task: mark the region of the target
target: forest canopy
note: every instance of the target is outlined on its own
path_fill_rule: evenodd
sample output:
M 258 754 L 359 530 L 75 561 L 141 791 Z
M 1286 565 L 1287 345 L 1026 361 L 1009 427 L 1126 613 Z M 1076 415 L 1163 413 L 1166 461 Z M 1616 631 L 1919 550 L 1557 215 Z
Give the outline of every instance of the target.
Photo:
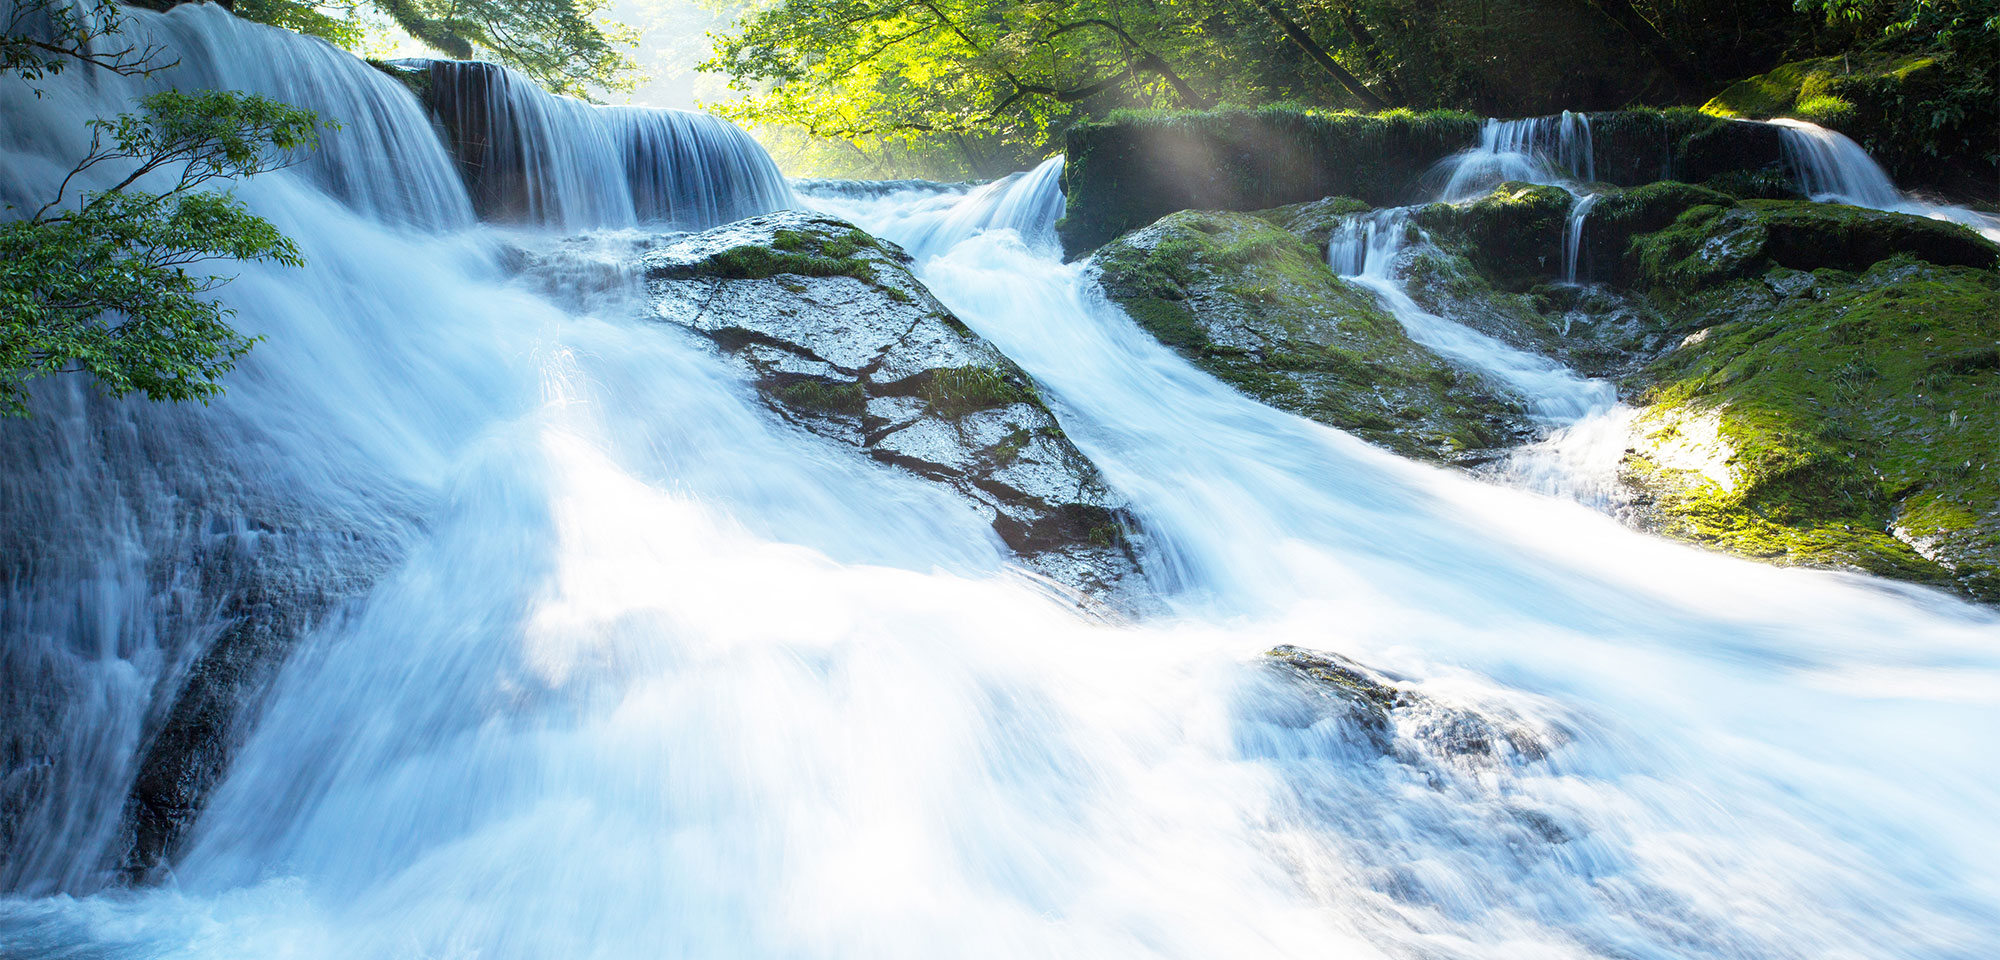
M 1447 108 L 1511 115 L 1635 105 L 1697 104 L 1732 81 L 1772 68 L 1784 58 L 1879 47 L 1925 48 L 1990 62 L 2000 45 L 1999 0 L 1287 0 L 776 0 L 720 33 L 708 69 L 728 75 L 739 97 L 716 108 L 743 123 L 792 129 L 840 143 L 866 163 L 941 174 L 993 175 L 1053 151 L 1067 125 L 1125 110 L 1289 103 L 1318 109 Z

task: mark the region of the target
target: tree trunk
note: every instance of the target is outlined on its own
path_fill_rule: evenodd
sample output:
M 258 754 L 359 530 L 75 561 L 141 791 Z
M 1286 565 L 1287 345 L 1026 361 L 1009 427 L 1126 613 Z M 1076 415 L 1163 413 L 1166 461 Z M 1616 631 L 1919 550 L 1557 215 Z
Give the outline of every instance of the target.
M 1386 92 L 1392 101 L 1403 104 L 1409 103 L 1392 71 L 1386 66 L 1372 34 L 1361 20 L 1356 10 L 1350 6 L 1343 10 L 1343 20 L 1346 28 L 1368 66 L 1380 76 Z
M 1388 104 L 1348 71 L 1341 66 L 1296 23 L 1277 6 L 1275 0 L 1250 0 L 1266 13 L 1288 38 L 1303 50 L 1307 55 L 1368 109 L 1378 111 L 1386 108 Z

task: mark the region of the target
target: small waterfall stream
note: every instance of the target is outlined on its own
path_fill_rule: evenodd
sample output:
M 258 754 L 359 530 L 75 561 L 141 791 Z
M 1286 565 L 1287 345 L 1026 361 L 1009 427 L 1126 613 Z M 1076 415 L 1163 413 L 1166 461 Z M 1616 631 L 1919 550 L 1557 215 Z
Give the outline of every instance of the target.
M 1767 121 L 1781 128 L 1787 159 L 1793 168 L 1800 192 L 1815 199 L 1887 211 L 1900 212 L 1965 224 L 1990 239 L 2000 241 L 2000 218 L 1964 207 L 1931 203 L 1908 196 L 1896 187 L 1884 170 L 1853 140 L 1837 132 L 1802 120 L 1780 119 Z

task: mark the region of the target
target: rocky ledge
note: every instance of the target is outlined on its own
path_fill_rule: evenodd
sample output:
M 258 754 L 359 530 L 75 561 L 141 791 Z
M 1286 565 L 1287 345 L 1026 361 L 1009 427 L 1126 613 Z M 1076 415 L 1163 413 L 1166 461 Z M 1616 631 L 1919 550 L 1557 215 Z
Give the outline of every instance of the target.
M 1135 533 L 1127 507 L 1102 481 L 1097 469 L 1069 440 L 1026 373 L 942 306 L 909 271 L 909 255 L 841 220 L 802 211 L 783 211 L 672 239 L 644 254 L 642 273 L 656 316 L 703 336 L 741 369 L 779 415 L 819 435 L 852 445 L 875 460 L 949 486 L 991 518 L 994 530 L 1026 566 L 1086 595 L 1108 597 L 1137 572 L 1132 543 Z

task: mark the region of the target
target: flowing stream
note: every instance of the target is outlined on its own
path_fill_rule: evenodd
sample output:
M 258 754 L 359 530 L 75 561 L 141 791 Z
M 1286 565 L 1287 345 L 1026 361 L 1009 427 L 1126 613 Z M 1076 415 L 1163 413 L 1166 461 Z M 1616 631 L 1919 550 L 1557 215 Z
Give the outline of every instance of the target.
M 957 499 L 778 421 L 717 357 L 653 321 L 625 285 L 553 302 L 517 253 L 567 221 L 480 226 L 426 117 L 396 82 L 329 48 L 195 5 L 133 16 L 184 60 L 158 81 L 274 89 L 344 123 L 312 165 L 248 182 L 239 195 L 302 244 L 305 270 L 245 266 L 225 292 L 246 332 L 267 336 L 208 408 L 102 401 L 74 379 L 41 382 L 33 421 L 0 423 L 9 560 L 0 652 L 44 683 L 6 709 L 7 731 L 46 730 L 18 788 L 36 791 L 0 872 L 0 956 L 11 958 L 1298 957 L 1975 958 L 2000 945 L 2000 776 L 1984 759 L 2000 729 L 2000 621 L 1941 595 L 1855 577 L 1769 568 L 1653 541 L 1585 508 L 1414 464 L 1237 395 L 1150 339 L 1045 240 L 1061 203 L 1051 166 L 983 190 L 817 200 L 910 247 L 936 294 L 1036 378 L 1077 443 L 1135 504 L 1164 613 L 1126 624 L 1083 616 L 1015 573 L 983 520 Z M 328 598 L 171 866 L 147 885 L 118 885 L 113 841 L 146 717 L 228 615 L 165 571 L 221 569 L 224 561 L 269 573 L 337 566 L 368 575 Z M 117 112 L 146 87 L 66 75 L 40 98 L 0 91 L 0 187 L 15 204 L 50 187 L 83 141 L 82 118 Z M 1352 655 L 1429 704 L 1379 730 L 1255 661 L 1281 643 Z M 1563 387 L 1522 375 L 1521 389 L 1560 406 Z M 645 230 L 643 214 L 599 214 L 590 222 Z

